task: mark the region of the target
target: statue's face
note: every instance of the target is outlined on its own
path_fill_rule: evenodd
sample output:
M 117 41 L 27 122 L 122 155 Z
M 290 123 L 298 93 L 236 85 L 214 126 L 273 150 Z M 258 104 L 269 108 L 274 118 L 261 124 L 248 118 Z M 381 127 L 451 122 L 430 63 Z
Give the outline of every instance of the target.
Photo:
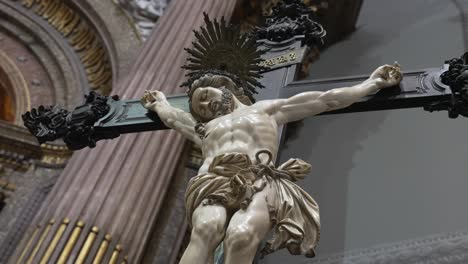
M 209 121 L 215 118 L 231 113 L 233 108 L 232 94 L 229 90 L 222 88 L 204 87 L 200 87 L 195 90 L 192 96 L 191 100 L 192 106 L 192 110 L 195 111 L 198 116 L 205 121 Z

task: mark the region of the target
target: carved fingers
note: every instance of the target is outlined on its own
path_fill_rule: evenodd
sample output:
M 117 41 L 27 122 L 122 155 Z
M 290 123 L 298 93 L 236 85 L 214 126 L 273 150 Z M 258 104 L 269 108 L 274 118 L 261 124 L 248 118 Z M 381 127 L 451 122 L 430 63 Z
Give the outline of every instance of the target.
M 150 95 L 149 91 L 145 91 L 140 101 L 141 101 L 141 104 L 146 108 L 150 108 L 154 102 L 155 101 L 153 97 Z
M 392 86 L 396 85 L 401 82 L 402 78 L 401 67 L 398 63 L 399 62 L 395 62 L 393 66 L 390 66 L 389 70 L 388 68 L 388 79 L 387 79 L 390 83 L 391 87 Z
M 164 94 L 160 91 L 155 90 L 151 91 L 147 90 L 144 93 L 142 99 L 141 97 L 141 102 L 144 107 L 146 108 L 150 108 L 156 105 L 161 104 L 168 104 L 167 100 Z
M 402 78 L 401 68 L 399 64 L 396 62 L 392 65 L 384 65 L 377 68 L 372 74 L 370 78 L 371 79 L 375 81 L 381 88 L 390 87 L 397 85 L 401 82 Z

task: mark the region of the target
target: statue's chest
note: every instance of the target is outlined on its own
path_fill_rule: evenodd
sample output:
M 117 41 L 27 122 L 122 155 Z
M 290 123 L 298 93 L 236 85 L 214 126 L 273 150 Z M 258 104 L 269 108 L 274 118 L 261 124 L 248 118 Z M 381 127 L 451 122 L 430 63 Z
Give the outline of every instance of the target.
M 266 115 L 255 113 L 241 113 L 235 113 L 220 117 L 207 124 L 205 128 L 206 130 L 205 138 L 209 138 L 210 136 L 217 137 L 231 133 L 239 132 L 254 133 L 256 128 L 268 126 L 269 121 Z

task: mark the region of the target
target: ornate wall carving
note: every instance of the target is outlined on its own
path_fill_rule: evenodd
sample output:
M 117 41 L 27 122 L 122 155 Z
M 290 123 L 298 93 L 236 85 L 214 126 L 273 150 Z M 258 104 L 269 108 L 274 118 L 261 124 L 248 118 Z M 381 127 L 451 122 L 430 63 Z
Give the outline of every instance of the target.
M 20 2 L 24 7 L 30 10 L 43 19 L 66 39 L 77 54 L 79 59 L 84 67 L 87 78 L 91 89 L 95 90 L 99 90 L 106 94 L 110 92 L 112 83 L 112 69 L 110 65 L 110 60 L 107 49 L 102 44 L 103 41 L 99 35 L 86 19 L 82 16 L 74 9 L 67 5 L 65 1 L 57 0 L 46 1 L 24 0 Z
M 81 103 L 84 94 L 93 89 L 103 93 L 109 92 L 121 74 L 127 71 L 140 43 L 137 36 L 127 18 L 113 2 L 107 1 L 82 0 L 78 1 L 64 0 L 0 0 L 0 56 L 0 74 L 4 72 L 10 84 L 7 88 L 15 107 L 15 121 L 8 123 L 0 121 L 0 166 L 4 167 L 5 173 L 0 176 L 0 191 L 7 194 L 4 206 L 0 213 L 0 263 L 4 263 L 16 247 L 26 229 L 71 155 L 62 142 L 40 146 L 37 142 L 22 125 L 21 114 L 33 107 L 42 104 L 57 104 L 69 109 Z M 12 186 L 16 186 L 15 190 L 5 190 Z
M 357 19 L 363 0 L 336 1 L 324 0 L 303 0 L 308 7 L 316 13 L 317 19 L 323 26 L 327 32 L 323 49 L 329 46 L 336 42 L 341 40 L 354 31 Z M 271 14 L 273 7 L 281 1 L 279 0 L 239 0 L 234 12 L 232 22 L 240 24 L 241 30 L 245 32 L 250 32 L 254 27 L 264 23 L 262 16 Z M 310 71 L 310 66 L 319 56 L 319 48 L 314 48 L 307 51 L 305 61 L 301 66 L 299 78 L 301 79 L 307 76 Z
M 92 244 L 92 248 L 86 257 L 93 258 L 99 253 L 97 246 L 104 242 L 106 233 L 112 234 L 112 240 L 108 245 L 108 250 L 104 257 L 106 264 L 111 259 L 119 243 L 118 263 L 122 263 L 128 254 L 128 263 L 137 263 L 149 234 L 150 228 L 162 206 L 162 202 L 172 175 L 174 165 L 177 161 L 170 157 L 180 153 L 182 142 L 178 143 L 176 136 L 163 137 L 158 134 L 153 137 L 147 133 L 126 137 L 124 141 L 117 140 L 106 144 L 102 144 L 88 154 L 81 151 L 74 156 L 65 171 L 47 199 L 47 205 L 43 205 L 26 238 L 23 239 L 14 255 L 14 259 L 19 259 L 25 248 L 38 262 L 53 249 L 49 262 L 54 263 L 61 258 L 62 250 L 68 248 L 69 242 L 71 250 L 68 261 L 74 262 L 88 243 L 94 225 L 101 230 Z M 174 32 L 162 39 L 153 33 L 151 43 L 147 43 L 138 58 L 139 62 L 132 67 L 128 77 L 120 81 L 114 92 L 126 97 L 132 97 L 155 83 L 159 83 L 164 87 L 175 87 L 184 74 L 182 70 L 163 75 L 154 73 L 162 70 L 161 64 L 174 69 L 174 65 L 180 65 L 185 58 L 177 54 L 183 47 L 190 43 L 190 39 L 176 37 L 182 34 L 184 36 L 191 32 L 193 26 L 202 22 L 197 14 L 206 8 L 211 14 L 229 16 L 234 6 L 234 1 L 193 1 L 195 8 L 183 1 L 173 1 L 172 8 L 178 11 L 162 18 L 167 18 L 170 23 L 160 23 L 159 32 Z M 33 249 L 28 246 L 29 237 L 34 237 L 37 223 L 42 227 L 36 234 L 45 234 L 43 240 L 37 237 L 32 241 Z M 172 30 L 172 21 L 179 21 L 182 12 L 185 19 L 177 31 Z M 60 239 L 61 222 L 69 217 L 70 222 Z M 133 154 L 133 149 L 139 153 L 147 155 L 150 159 L 139 158 Z M 102 171 L 93 167 L 102 164 L 111 169 Z M 88 160 L 86 168 L 82 167 L 82 157 Z M 89 1 L 89 4 L 98 4 L 111 1 Z M 145 141 L 144 151 L 137 145 Z M 72 1 L 77 5 L 87 1 Z M 158 153 L 164 153 L 164 158 L 159 158 Z M 160 145 L 161 140 L 169 145 Z M 152 77 L 163 77 L 159 81 Z M 174 63 L 160 63 L 167 60 Z M 84 223 L 76 226 L 77 221 Z M 51 223 L 52 218 L 57 220 Z M 159 168 L 155 171 L 155 165 Z
M 155 24 L 158 19 L 163 13 L 168 1 L 164 0 L 112 0 L 117 4 L 129 15 L 136 27 L 142 39 L 145 40 L 148 38 Z
M 55 94 L 52 89 L 48 89 L 52 84 L 50 78 L 40 60 L 16 37 L 0 30 L 0 79 L 3 87 L 12 100 L 12 112 L 14 116 L 13 124 L 22 125 L 21 116 L 25 111 L 30 109 L 32 105 L 36 105 L 39 103 L 51 104 L 54 100 Z

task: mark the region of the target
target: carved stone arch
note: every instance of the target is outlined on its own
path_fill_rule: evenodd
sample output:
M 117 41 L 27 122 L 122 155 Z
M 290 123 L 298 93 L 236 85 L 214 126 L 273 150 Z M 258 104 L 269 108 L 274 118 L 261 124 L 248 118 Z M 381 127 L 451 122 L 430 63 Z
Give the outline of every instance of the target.
M 51 81 L 50 85 L 38 87 L 34 89 L 47 90 L 45 95 L 53 98 L 47 98 L 43 96 L 38 96 L 37 100 L 32 100 L 32 105 L 41 104 L 58 104 L 68 108 L 82 101 L 82 95 L 89 90 L 83 67 L 80 64 L 77 56 L 70 47 L 66 41 L 60 35 L 49 28 L 44 22 L 37 19 L 31 14 L 19 6 L 16 2 L 0 0 L 0 31 L 8 38 L 2 42 L 10 40 L 18 47 L 22 46 L 23 50 L 21 56 L 30 59 L 23 63 L 19 62 L 17 63 L 26 79 L 33 74 L 25 67 L 21 67 L 25 64 L 29 64 L 34 60 L 41 65 L 45 73 Z M 25 54 L 24 50 L 30 52 Z
M 56 0 L 44 1 L 26 0 L 20 1 L 0 0 L 0 49 L 7 58 L 4 63 L 9 62 L 9 69 L 8 78 L 24 79 L 22 86 L 14 85 L 14 92 L 10 91 L 12 97 L 15 102 L 15 125 L 22 126 L 21 115 L 32 107 L 40 105 L 59 105 L 67 109 L 71 109 L 83 102 L 83 95 L 94 89 L 101 93 L 109 93 L 112 86 L 117 82 L 119 77 L 126 73 L 138 49 L 140 41 L 133 25 L 119 7 L 111 1 L 91 1 L 87 0 L 79 1 Z M 94 88 L 90 80 L 95 79 L 99 82 L 107 77 L 111 76 L 108 82 Z M 64 29 L 63 25 L 72 25 L 74 22 L 76 26 Z M 42 72 L 42 78 L 37 78 L 37 72 Z M 14 46 L 13 52 L 4 50 Z M 86 43 L 86 36 L 91 40 Z M 18 54 L 14 53 L 19 50 Z
M 0 222 L 8 222 L 12 228 L 6 231 L 0 229 L 0 263 L 5 263 L 21 239 L 27 227 L 44 201 L 47 194 L 55 183 L 71 154 L 60 142 L 40 146 L 21 124 L 21 114 L 33 107 L 40 105 L 59 105 L 64 108 L 71 109 L 82 103 L 84 94 L 93 89 L 98 92 L 109 93 L 113 85 L 117 83 L 119 78 L 127 73 L 140 44 L 138 37 L 131 23 L 118 6 L 111 1 L 71 0 L 0 0 L 0 71 L 7 74 L 11 96 L 15 100 L 15 124 L 0 121 L 0 165 L 8 162 L 8 169 L 13 171 L 18 189 L 10 196 L 7 210 L 2 211 Z M 76 27 L 67 35 L 60 31 L 62 25 L 70 25 L 74 21 L 83 22 L 81 28 Z M 92 79 L 108 81 L 108 86 L 91 86 Z M 90 39 L 101 45 L 96 49 L 90 50 Z M 109 79 L 92 74 L 106 72 Z M 73 21 L 63 21 L 65 16 Z M 57 14 L 60 10 L 67 13 Z
M 53 89 L 56 97 L 52 104 L 58 104 L 68 108 L 79 104 L 82 100 L 82 95 L 91 89 L 107 95 L 120 76 L 127 71 L 134 57 L 140 42 L 133 26 L 120 9 L 111 1 L 60 1 L 56 0 L 48 1 L 18 1 L 0 0 L 0 33 L 4 31 L 18 39 L 25 46 L 29 49 L 45 68 L 53 83 L 49 89 Z
M 142 43 L 134 23 L 128 18 L 118 5 L 111 1 L 104 1 L 82 0 L 80 1 L 68 1 L 70 5 L 75 7 L 77 11 L 82 13 L 89 21 L 101 37 L 103 44 L 107 48 L 113 70 L 113 86 L 127 73 Z
M 6 89 L 6 93 L 13 99 L 14 115 L 14 119 L 13 123 L 17 124 L 21 124 L 21 114 L 30 109 L 31 105 L 29 93 L 29 89 L 24 77 L 21 72 L 15 64 L 5 53 L 0 50 L 0 80 L 1 80 L 8 84 L 3 86 Z

